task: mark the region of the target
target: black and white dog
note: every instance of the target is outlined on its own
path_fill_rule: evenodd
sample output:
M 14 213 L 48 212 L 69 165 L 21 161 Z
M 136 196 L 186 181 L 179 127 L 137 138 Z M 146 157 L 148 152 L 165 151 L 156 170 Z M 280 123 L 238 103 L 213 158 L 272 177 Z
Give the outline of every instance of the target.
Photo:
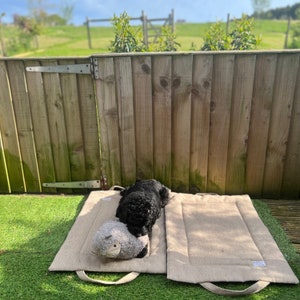
M 137 237 L 148 234 L 151 238 L 152 228 L 156 221 L 161 216 L 161 209 L 165 207 L 169 199 L 169 189 L 156 180 L 152 179 L 150 180 L 138 180 L 132 185 L 126 188 L 120 192 L 121 198 L 116 213 L 116 217 L 118 217 L 120 221 L 126 224 L 130 233 Z

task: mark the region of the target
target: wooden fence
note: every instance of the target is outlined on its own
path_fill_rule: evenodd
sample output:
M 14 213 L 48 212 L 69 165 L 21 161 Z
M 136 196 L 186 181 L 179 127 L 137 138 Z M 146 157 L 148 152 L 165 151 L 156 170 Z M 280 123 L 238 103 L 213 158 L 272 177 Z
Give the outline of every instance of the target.
M 231 194 L 249 193 L 252 197 L 279 198 L 299 198 L 300 188 L 300 84 L 299 51 L 277 52 L 210 52 L 101 55 L 90 58 L 0 59 L 0 193 L 34 192 L 56 192 L 56 189 L 42 187 L 43 182 L 77 181 L 106 178 L 108 186 L 115 184 L 127 185 L 139 178 L 156 178 L 175 191 L 194 192 L 212 192 Z M 27 72 L 26 67 L 82 64 L 93 65 L 94 77 L 89 74 Z

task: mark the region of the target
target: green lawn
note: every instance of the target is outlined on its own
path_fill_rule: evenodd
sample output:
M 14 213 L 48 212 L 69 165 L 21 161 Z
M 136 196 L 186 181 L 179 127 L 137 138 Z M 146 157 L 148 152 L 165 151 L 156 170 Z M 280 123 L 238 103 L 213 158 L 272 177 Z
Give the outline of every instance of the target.
M 35 42 L 32 50 L 25 53 L 19 53 L 15 56 L 28 57 L 61 56 L 88 56 L 97 53 L 109 52 L 109 46 L 114 37 L 113 28 L 109 26 L 105 27 L 99 27 L 95 26 L 91 27 L 92 49 L 88 48 L 87 31 L 85 26 L 59 26 L 55 27 L 44 27 L 41 34 L 38 38 L 38 50 Z M 285 37 L 285 33 L 287 29 L 287 20 L 274 21 L 264 20 L 255 20 L 255 35 L 262 37 L 262 42 L 257 49 L 283 49 Z M 211 23 L 184 23 L 182 24 L 176 24 L 176 29 L 175 33 L 177 38 L 176 40 L 181 44 L 180 51 L 197 50 L 201 48 L 203 42 L 203 38 Z M 15 28 L 6 26 L 3 31 L 6 43 L 10 37 L 15 36 Z M 293 21 L 292 27 L 296 25 L 298 21 Z
M 143 274 L 131 283 L 120 286 L 101 286 L 80 281 L 73 272 L 48 272 L 48 268 L 64 240 L 85 200 L 84 196 L 67 196 L 59 195 L 55 196 L 35 195 L 0 195 L 0 299 L 10 300 L 61 299 L 69 300 L 103 299 L 134 300 L 147 299 L 151 300 L 162 299 L 227 299 L 229 297 L 217 296 L 196 285 L 173 282 L 167 279 L 165 275 L 155 275 Z M 300 277 L 300 257 L 291 245 L 282 229 L 270 214 L 265 204 L 260 201 L 255 201 L 255 205 L 263 220 L 270 230 L 298 278 Z M 267 299 L 278 300 L 285 299 L 294 300 L 299 299 L 300 285 L 289 285 L 271 284 L 269 287 L 257 294 L 246 297 L 237 297 L 237 299 Z M 105 274 L 103 279 L 113 279 L 118 278 L 118 274 Z M 237 285 L 224 285 L 233 288 Z M 240 284 L 239 289 L 247 286 Z

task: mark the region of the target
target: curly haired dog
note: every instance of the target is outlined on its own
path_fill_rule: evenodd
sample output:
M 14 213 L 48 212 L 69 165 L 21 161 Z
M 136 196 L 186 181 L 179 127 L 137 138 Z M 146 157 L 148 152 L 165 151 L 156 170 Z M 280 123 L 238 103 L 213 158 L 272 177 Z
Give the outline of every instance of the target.
M 120 192 L 121 198 L 116 213 L 116 217 L 118 217 L 120 221 L 126 224 L 130 233 L 137 237 L 148 234 L 151 238 L 152 228 L 156 221 L 161 216 L 161 210 L 168 203 L 169 197 L 169 189 L 156 180 L 152 179 L 150 180 L 138 180 L 132 185 L 126 188 Z

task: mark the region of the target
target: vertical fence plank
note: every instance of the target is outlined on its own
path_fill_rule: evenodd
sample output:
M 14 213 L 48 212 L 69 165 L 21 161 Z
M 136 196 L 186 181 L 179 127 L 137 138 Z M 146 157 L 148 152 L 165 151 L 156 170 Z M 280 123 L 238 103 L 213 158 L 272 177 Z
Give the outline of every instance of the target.
M 152 59 L 152 72 L 153 104 L 153 116 L 154 138 L 154 177 L 162 182 L 169 187 L 171 187 L 171 114 L 171 88 L 172 56 L 154 56 Z
M 208 155 L 209 141 L 210 111 L 211 92 L 212 80 L 213 59 L 213 55 L 195 55 L 193 63 L 193 85 L 191 99 L 192 99 L 191 128 L 191 140 L 190 163 L 190 189 L 192 193 L 201 192 L 205 192 L 207 188 Z
M 298 69 L 298 73 L 297 77 L 296 88 L 294 96 L 294 101 L 292 109 L 292 116 L 288 142 L 287 146 L 287 150 L 283 180 L 281 195 L 286 198 L 294 198 L 292 199 L 300 198 L 300 63 Z
M 136 178 L 136 156 L 134 111 L 133 93 L 132 78 L 132 72 L 131 57 L 124 56 L 126 57 L 116 57 L 115 62 L 116 82 L 118 106 L 120 134 L 121 156 L 122 168 L 121 166 L 122 177 L 122 181 L 124 185 L 132 184 Z
M 25 192 L 25 185 L 23 179 L 23 170 L 21 162 L 19 144 L 16 125 L 15 120 L 14 112 L 12 104 L 12 99 L 10 91 L 9 80 L 7 72 L 6 64 L 4 61 L 0 61 L 0 91 L 0 101 L 1 105 L 0 114 L 0 124 L 1 128 L 3 149 L 4 153 L 4 157 L 7 167 L 8 177 L 11 191 L 16 192 Z M 4 168 L 2 172 L 5 172 Z
M 230 119 L 233 77 L 234 65 L 234 55 L 230 54 L 223 55 L 214 55 L 213 79 L 212 88 L 211 113 L 211 123 L 210 132 L 209 153 L 208 182 L 208 191 L 220 193 L 225 193 L 226 177 L 227 160 Z
M 108 184 L 109 186 L 122 184 L 121 171 L 120 149 L 119 136 L 118 111 L 116 92 L 116 87 L 113 58 L 109 57 L 110 58 L 99 58 L 97 61 L 100 70 L 100 79 L 95 81 L 96 89 L 97 103 L 99 111 L 100 124 L 101 158 L 101 166 L 103 174 L 107 177 Z
M 33 128 L 28 95 L 27 88 L 27 84 L 25 80 L 25 69 L 23 61 L 19 60 L 8 62 L 8 71 L 12 96 L 12 100 L 14 108 L 17 128 L 19 139 L 25 182 L 25 192 L 34 192 L 41 191 L 40 179 L 37 165 L 36 152 L 33 136 Z
M 28 89 L 32 120 L 35 145 L 37 155 L 37 159 L 39 170 L 41 184 L 47 182 L 55 182 L 55 171 L 52 151 L 50 137 L 50 129 L 49 129 L 47 112 L 45 95 L 44 92 L 44 85 L 41 73 L 37 72 L 26 72 L 26 77 Z M 39 66 L 40 64 L 37 60 L 30 60 L 25 62 L 25 66 Z M 56 192 L 56 188 L 50 188 L 42 187 L 43 192 Z
M 95 97 L 94 84 L 92 76 L 88 74 L 81 74 L 77 76 L 78 87 L 78 91 L 80 102 L 80 106 L 82 125 L 83 139 L 84 143 L 85 163 L 85 177 L 87 180 L 96 179 L 100 179 L 101 174 L 100 159 L 100 151 L 99 136 L 98 119 L 96 102 Z M 76 63 L 86 63 L 86 60 L 76 60 Z
M 69 154 L 70 164 L 71 180 L 74 181 L 82 180 L 85 176 L 85 168 L 84 145 L 82 130 L 78 90 L 77 78 L 76 74 L 60 74 L 60 80 L 61 88 L 62 92 L 64 112 Z M 76 60 L 63 60 L 59 60 L 59 65 L 71 64 L 75 64 Z M 81 75 L 78 79 L 81 80 Z
M 67 136 L 65 124 L 63 104 L 64 99 L 62 98 L 62 94 L 60 84 L 60 79 L 59 74 L 55 73 L 43 73 L 44 87 L 49 125 L 52 150 L 54 160 L 56 179 L 56 181 L 71 181 L 69 154 L 67 140 Z M 53 66 L 57 65 L 57 61 L 53 60 L 46 60 L 41 62 L 43 66 Z
M 258 197 L 262 196 L 264 170 L 268 136 L 270 118 L 272 103 L 274 83 L 276 71 L 277 54 L 258 54 L 256 60 L 256 65 L 254 86 L 251 112 L 251 116 L 247 149 L 246 189 L 246 192 L 254 196 Z
M 151 57 L 147 56 L 137 56 L 132 58 L 133 77 L 134 95 L 135 124 L 136 146 L 137 172 L 137 178 L 142 179 L 148 178 L 153 178 L 154 173 L 153 170 L 153 125 L 152 118 L 153 114 L 152 109 L 152 95 L 151 72 L 152 68 L 151 63 Z
M 190 130 L 191 122 L 191 100 L 192 78 L 192 71 L 193 55 L 186 55 L 184 56 L 173 56 L 172 99 L 172 188 L 177 190 L 187 192 L 189 189 L 190 145 L 191 135 L 190 137 L 191 128 Z
M 295 89 L 298 67 L 299 58 L 298 55 L 292 54 L 282 54 L 278 59 L 276 76 L 275 80 L 272 110 L 270 124 L 270 129 L 269 133 L 264 178 L 264 185 L 263 190 L 264 196 L 271 197 L 279 197 L 280 195 L 281 186 L 283 175 L 289 131 L 292 109 L 292 105 Z
M 251 107 L 254 80 L 255 62 L 255 57 L 254 53 L 249 55 L 244 55 L 236 56 L 235 61 L 234 79 L 231 110 L 229 143 L 227 160 L 226 183 L 226 193 L 231 194 L 239 194 L 244 193 L 246 174 L 247 143 L 249 130 Z
M 11 192 L 9 182 L 7 171 L 4 148 L 2 139 L 1 126 L 0 127 L 0 193 L 7 193 Z

